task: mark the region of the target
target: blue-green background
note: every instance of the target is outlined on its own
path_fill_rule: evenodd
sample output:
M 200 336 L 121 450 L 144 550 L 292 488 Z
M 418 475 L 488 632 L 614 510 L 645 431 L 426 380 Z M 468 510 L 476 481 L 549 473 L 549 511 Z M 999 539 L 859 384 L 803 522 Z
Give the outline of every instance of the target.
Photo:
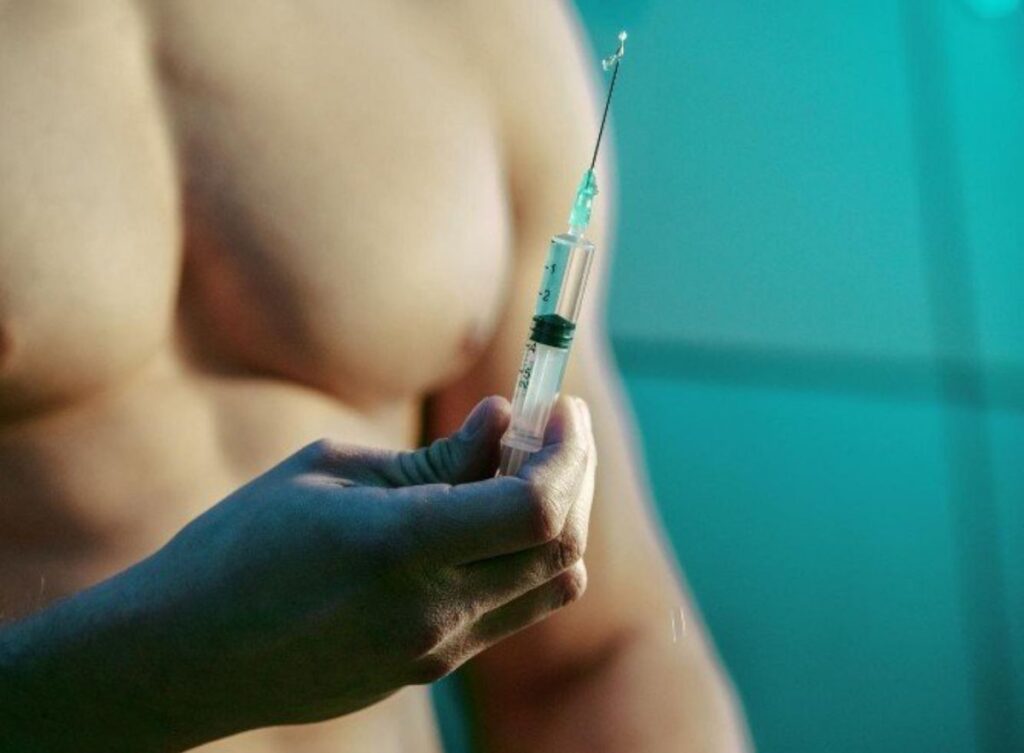
M 604 53 L 621 26 L 631 31 L 628 58 L 616 96 L 612 133 L 619 165 L 618 229 L 609 318 L 615 349 L 641 428 L 659 511 L 745 706 L 758 749 L 766 753 L 1006 753 L 1024 750 L 1024 16 L 1012 0 L 578 0 L 577 6 L 594 45 Z M 448 683 L 438 694 L 450 751 L 465 750 Z

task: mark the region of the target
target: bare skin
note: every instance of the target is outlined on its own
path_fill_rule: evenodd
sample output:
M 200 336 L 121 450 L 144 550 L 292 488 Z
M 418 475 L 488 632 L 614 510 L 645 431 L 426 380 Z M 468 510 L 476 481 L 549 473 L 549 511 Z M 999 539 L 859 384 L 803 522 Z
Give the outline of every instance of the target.
M 238 0 L 161 2 L 0 1 L 0 409 L 0 589 L 5 617 L 21 616 L 121 571 L 151 554 L 213 504 L 308 443 L 325 435 L 355 445 L 405 449 L 455 430 L 481 396 L 508 391 L 516 370 L 547 237 L 560 227 L 596 121 L 572 19 L 555 3 L 444 3 Z M 582 601 L 472 660 L 474 698 L 488 749 L 548 751 L 727 751 L 744 745 L 732 697 L 646 511 L 645 495 L 615 380 L 606 367 L 597 296 L 592 295 L 566 390 L 587 398 L 601 455 L 587 558 L 590 588 Z M 209 751 L 437 751 L 439 746 L 425 690 L 412 687 L 332 722 L 254 731 L 209 745 Z M 683 645 L 669 646 L 670 612 L 682 604 L 691 628 Z

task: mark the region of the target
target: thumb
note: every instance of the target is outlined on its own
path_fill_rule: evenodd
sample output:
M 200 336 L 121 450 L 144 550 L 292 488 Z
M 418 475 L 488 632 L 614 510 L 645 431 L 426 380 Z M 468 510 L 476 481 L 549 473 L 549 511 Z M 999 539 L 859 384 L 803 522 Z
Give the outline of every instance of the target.
M 443 483 L 457 484 L 480 480 L 494 475 L 498 463 L 499 441 L 510 420 L 510 405 L 503 397 L 489 397 L 477 404 L 458 431 L 425 447 L 410 451 L 395 451 L 370 449 L 322 440 L 308 447 L 303 451 L 314 468 L 334 478 L 361 485 L 397 487 Z
M 397 453 L 394 460 L 401 485 L 416 485 L 436 483 L 458 484 L 481 480 L 494 475 L 498 463 L 500 438 L 506 429 L 510 419 L 510 407 L 508 401 L 500 397 L 488 397 L 478 403 L 465 419 L 459 430 L 447 437 L 436 440 L 428 446 L 412 451 Z

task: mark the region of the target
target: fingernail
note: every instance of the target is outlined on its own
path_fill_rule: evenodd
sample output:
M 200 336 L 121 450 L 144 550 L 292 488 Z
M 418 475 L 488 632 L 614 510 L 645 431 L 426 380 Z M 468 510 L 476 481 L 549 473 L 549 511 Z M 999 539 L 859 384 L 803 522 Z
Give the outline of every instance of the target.
M 486 412 L 481 401 L 472 411 L 465 421 L 460 433 L 466 439 L 472 439 L 476 437 L 484 427 L 486 423 Z

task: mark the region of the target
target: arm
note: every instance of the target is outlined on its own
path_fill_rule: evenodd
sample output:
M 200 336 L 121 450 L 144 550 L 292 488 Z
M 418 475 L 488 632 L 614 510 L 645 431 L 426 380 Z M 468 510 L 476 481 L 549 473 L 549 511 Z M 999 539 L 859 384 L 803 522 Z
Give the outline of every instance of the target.
M 746 743 L 738 708 L 693 606 L 653 524 L 631 422 L 620 397 L 620 387 L 607 358 L 600 302 L 609 249 L 600 219 L 608 214 L 611 172 L 606 164 L 599 166 L 600 195 L 595 213 L 598 255 L 564 390 L 585 397 L 591 408 L 599 457 L 594 510 L 586 558 L 589 575 L 587 596 L 570 609 L 487 651 L 471 663 L 470 679 L 483 738 L 487 751 L 529 750 L 592 753 L 596 751 L 740 751 Z M 487 351 L 468 375 L 433 398 L 431 431 L 440 434 L 450 429 L 481 394 L 509 394 L 520 360 L 549 236 L 563 227 L 578 174 L 585 165 L 598 116 L 593 100 L 580 93 L 589 90 L 581 61 L 568 54 L 578 47 L 572 22 L 556 4 L 539 3 L 528 12 L 512 10 L 482 26 L 500 30 L 502 36 L 488 39 L 489 63 L 502 82 L 500 110 L 507 125 L 510 185 L 515 212 L 514 267 L 507 311 Z M 689 628 L 682 639 L 673 644 L 672 612 L 682 608 Z
M 591 406 L 599 458 L 592 523 L 585 558 L 589 575 L 587 594 L 574 606 L 489 650 L 471 663 L 471 685 L 486 750 L 500 753 L 523 750 L 523 740 L 529 740 L 530 751 L 566 753 L 684 751 L 730 752 L 744 750 L 743 725 L 728 682 L 716 662 L 697 613 L 660 542 L 647 510 L 647 496 L 636 471 L 639 463 L 627 437 L 633 429 L 621 407 L 614 378 L 605 371 L 592 345 L 573 354 L 577 364 L 566 390 L 584 396 Z M 671 612 L 681 609 L 686 616 L 686 633 L 675 643 Z
M 0 751 L 152 753 L 181 750 L 249 728 L 317 721 L 347 714 L 383 699 L 405 685 L 432 682 L 487 647 L 577 599 L 586 579 L 577 555 L 588 523 L 596 455 L 584 408 L 567 400 L 558 405 L 543 449 L 526 464 L 520 478 L 494 478 L 495 448 L 508 419 L 507 402 L 489 399 L 477 407 L 459 433 L 416 451 L 395 453 L 321 441 L 308 446 L 226 498 L 186 526 L 161 550 L 128 570 L 17 624 L 0 627 Z
M 0 751 L 30 750 L 51 751 L 79 750 L 84 751 L 115 750 L 157 751 L 185 749 L 187 736 L 175 734 L 171 710 L 176 704 L 171 692 L 161 692 L 152 679 L 169 676 L 171 653 L 149 644 L 144 634 L 140 593 L 146 589 L 141 569 L 136 567 L 15 624 L 0 626 Z

